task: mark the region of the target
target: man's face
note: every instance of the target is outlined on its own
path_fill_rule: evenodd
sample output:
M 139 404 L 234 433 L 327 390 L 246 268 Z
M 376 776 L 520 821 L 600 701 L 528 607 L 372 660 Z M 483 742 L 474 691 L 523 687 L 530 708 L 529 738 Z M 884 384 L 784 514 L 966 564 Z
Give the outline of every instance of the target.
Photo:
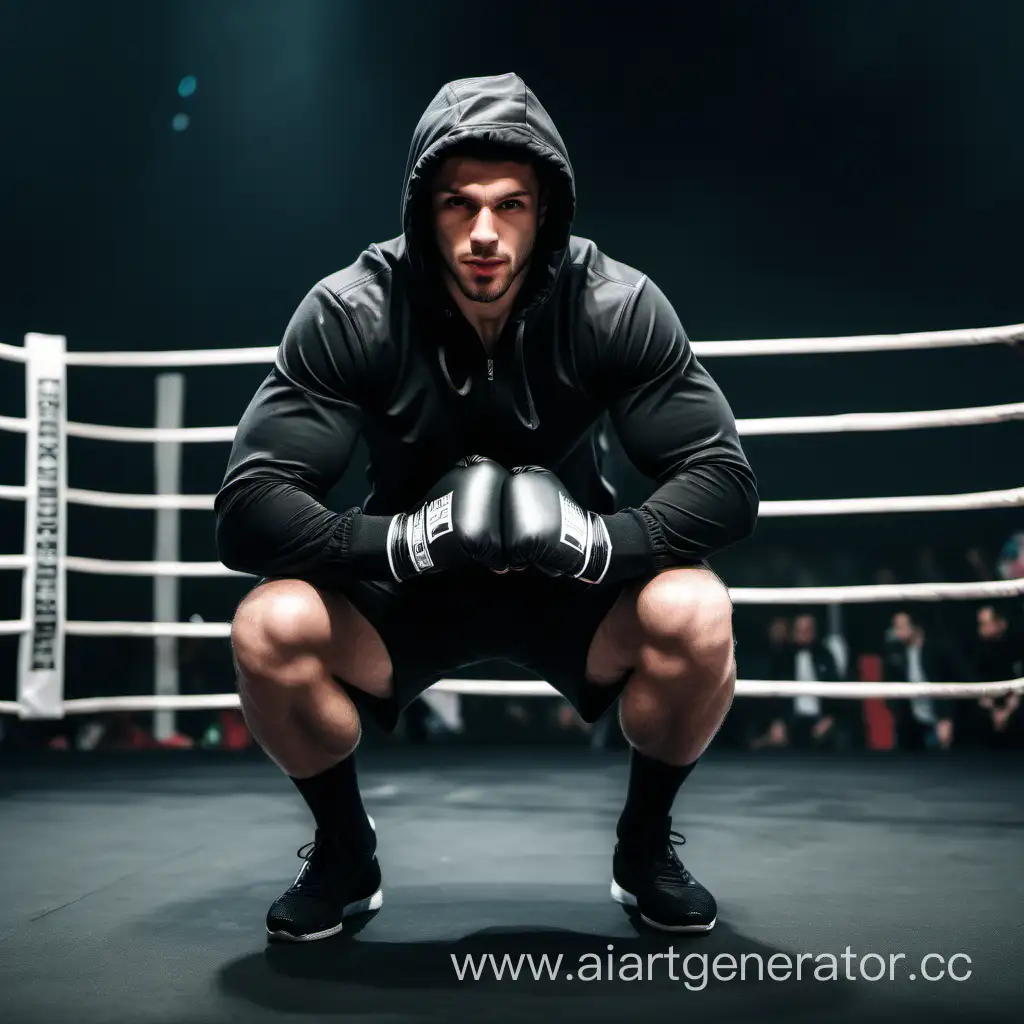
M 807 646 L 814 643 L 816 636 L 816 624 L 813 616 L 798 616 L 794 622 L 793 635 L 793 641 L 798 646 Z
M 895 640 L 905 644 L 909 644 L 914 637 L 915 632 L 913 623 L 908 614 L 902 613 L 897 613 L 892 620 L 892 632 Z
M 435 177 L 432 198 L 436 241 L 447 272 L 465 297 L 476 302 L 491 303 L 501 299 L 529 264 L 543 212 L 539 203 L 539 185 L 534 168 L 529 163 L 507 162 L 488 162 L 453 156 L 444 162 Z
M 977 614 L 977 631 L 980 638 L 986 640 L 998 639 L 1003 635 L 1006 625 L 1006 621 L 996 614 L 992 607 L 982 607 Z

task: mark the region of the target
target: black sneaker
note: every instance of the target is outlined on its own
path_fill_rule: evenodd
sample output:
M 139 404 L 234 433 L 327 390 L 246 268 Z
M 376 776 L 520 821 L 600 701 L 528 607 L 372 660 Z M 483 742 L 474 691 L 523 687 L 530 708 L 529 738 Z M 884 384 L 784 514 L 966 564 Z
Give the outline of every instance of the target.
M 358 858 L 334 837 L 323 836 L 317 831 L 315 840 L 300 849 L 297 854 L 305 861 L 294 882 L 272 905 L 267 916 L 268 939 L 295 942 L 305 942 L 328 938 L 342 932 L 343 918 L 377 909 L 382 905 L 381 872 L 377 859 L 372 853 L 367 857 Z
M 621 904 L 637 908 L 642 920 L 651 927 L 666 931 L 686 933 L 708 933 L 714 927 L 717 916 L 717 904 L 711 893 L 698 882 L 679 860 L 674 847 L 685 843 L 685 837 L 670 829 L 671 819 L 666 819 L 663 827 L 648 834 L 630 837 L 627 846 L 620 840 L 614 851 L 611 897 Z

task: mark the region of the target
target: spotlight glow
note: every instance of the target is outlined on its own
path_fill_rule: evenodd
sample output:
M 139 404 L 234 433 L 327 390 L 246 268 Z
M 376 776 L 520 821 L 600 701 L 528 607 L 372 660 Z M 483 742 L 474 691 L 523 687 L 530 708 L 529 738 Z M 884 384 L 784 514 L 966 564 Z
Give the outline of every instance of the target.
M 179 132 L 185 131 L 189 125 L 190 119 L 188 115 L 183 113 L 176 114 L 172 120 L 172 127 L 174 131 Z
M 191 96 L 195 93 L 197 86 L 197 79 L 193 76 L 189 75 L 182 78 L 179 82 L 177 91 L 179 96 L 186 98 Z

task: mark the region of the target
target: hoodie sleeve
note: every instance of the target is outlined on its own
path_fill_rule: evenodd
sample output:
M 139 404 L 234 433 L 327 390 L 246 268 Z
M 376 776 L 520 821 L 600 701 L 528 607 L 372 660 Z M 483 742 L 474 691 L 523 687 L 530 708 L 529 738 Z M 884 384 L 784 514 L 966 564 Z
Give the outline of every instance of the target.
M 227 567 L 265 577 L 294 577 L 327 584 L 346 568 L 358 574 L 367 558 L 378 570 L 384 558 L 387 517 L 361 516 L 358 508 L 339 514 L 325 508 L 326 495 L 346 470 L 362 426 L 361 398 L 369 384 L 368 354 L 359 333 L 342 304 L 321 284 L 305 297 L 289 323 L 271 371 L 253 397 L 238 426 L 223 482 L 215 501 L 216 539 L 219 557 Z
M 604 518 L 612 540 L 613 555 L 607 578 L 630 579 L 662 568 L 695 564 L 754 532 L 759 502 L 756 480 L 739 441 L 734 415 L 719 387 L 698 361 L 672 305 L 652 281 L 645 279 L 626 307 L 609 347 L 609 406 L 613 426 L 632 465 L 655 482 L 656 488 L 639 509 L 628 509 Z

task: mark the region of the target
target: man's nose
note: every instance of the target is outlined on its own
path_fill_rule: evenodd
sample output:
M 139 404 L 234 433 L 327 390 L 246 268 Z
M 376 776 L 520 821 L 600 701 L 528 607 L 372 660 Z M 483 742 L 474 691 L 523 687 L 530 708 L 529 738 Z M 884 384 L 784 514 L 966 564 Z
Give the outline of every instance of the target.
M 475 219 L 471 234 L 471 242 L 480 246 L 492 245 L 499 239 L 494 226 L 494 218 L 489 208 L 483 207 Z

